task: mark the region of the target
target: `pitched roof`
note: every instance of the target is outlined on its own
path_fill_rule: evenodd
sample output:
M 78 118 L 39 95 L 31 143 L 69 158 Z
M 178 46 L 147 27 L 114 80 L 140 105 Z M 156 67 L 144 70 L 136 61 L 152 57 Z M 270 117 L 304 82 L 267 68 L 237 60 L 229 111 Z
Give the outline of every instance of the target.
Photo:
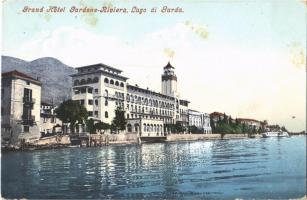
M 214 112 L 209 115 L 211 116 L 223 116 L 225 114 L 218 112 Z M 227 116 L 227 115 L 226 114 L 226 116 Z
M 169 61 L 168 64 L 163 68 L 165 69 L 170 68 L 174 68 L 170 63 Z
M 242 118 L 237 118 L 238 121 L 244 121 L 257 122 L 261 122 L 259 121 L 254 119 Z
M 23 73 L 16 70 L 12 71 L 10 71 L 8 72 L 2 73 L 2 77 L 12 77 L 24 79 L 35 82 L 36 83 L 41 84 L 41 82 L 28 75 Z

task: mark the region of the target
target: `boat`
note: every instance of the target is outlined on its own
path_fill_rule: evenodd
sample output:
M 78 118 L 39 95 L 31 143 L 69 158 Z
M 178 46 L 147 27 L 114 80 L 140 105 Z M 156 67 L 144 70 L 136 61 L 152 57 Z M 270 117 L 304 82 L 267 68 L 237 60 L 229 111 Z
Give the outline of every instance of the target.
M 266 132 L 261 135 L 265 138 L 270 137 L 289 137 L 289 134 L 287 132 L 281 131 L 274 131 L 270 132 Z

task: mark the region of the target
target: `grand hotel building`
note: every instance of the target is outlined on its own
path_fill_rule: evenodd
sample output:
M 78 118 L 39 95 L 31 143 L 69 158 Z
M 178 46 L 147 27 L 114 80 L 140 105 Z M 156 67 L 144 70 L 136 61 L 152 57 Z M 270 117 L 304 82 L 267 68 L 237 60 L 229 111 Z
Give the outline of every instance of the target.
M 115 115 L 116 106 L 122 108 L 125 112 L 127 120 L 127 132 L 137 133 L 146 136 L 156 136 L 163 135 L 165 130 L 164 125 L 169 124 L 181 123 L 184 127 L 188 125 L 188 109 L 189 101 L 181 99 L 177 90 L 177 77 L 174 71 L 174 67 L 169 63 L 163 68 L 162 81 L 162 93 L 153 91 L 147 88 L 142 88 L 137 85 L 130 85 L 126 82 L 128 78 L 122 75 L 122 71 L 118 69 L 102 64 L 89 65 L 77 68 L 77 73 L 72 75 L 73 89 L 72 99 L 77 100 L 88 109 L 89 116 L 95 120 L 99 120 L 110 124 Z

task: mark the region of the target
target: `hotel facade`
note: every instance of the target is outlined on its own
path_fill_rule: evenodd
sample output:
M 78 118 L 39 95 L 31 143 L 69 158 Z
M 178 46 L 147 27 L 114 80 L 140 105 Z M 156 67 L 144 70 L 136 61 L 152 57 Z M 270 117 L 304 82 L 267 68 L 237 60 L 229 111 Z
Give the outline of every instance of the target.
M 161 77 L 161 92 L 156 92 L 147 88 L 142 88 L 137 85 L 131 85 L 127 82 L 128 78 L 122 75 L 122 71 L 118 69 L 102 64 L 89 65 L 77 68 L 78 72 L 72 75 L 73 89 L 72 99 L 80 102 L 87 110 L 90 118 L 107 123 L 111 124 L 112 120 L 115 116 L 115 109 L 118 107 L 125 111 L 127 122 L 127 127 L 126 132 L 131 133 L 136 133 L 142 136 L 161 136 L 168 131 L 165 127 L 166 124 L 174 124 L 178 123 L 185 127 L 189 125 L 188 111 L 190 102 L 181 98 L 177 90 L 177 77 L 175 73 L 175 69 L 169 62 L 163 69 L 163 73 Z

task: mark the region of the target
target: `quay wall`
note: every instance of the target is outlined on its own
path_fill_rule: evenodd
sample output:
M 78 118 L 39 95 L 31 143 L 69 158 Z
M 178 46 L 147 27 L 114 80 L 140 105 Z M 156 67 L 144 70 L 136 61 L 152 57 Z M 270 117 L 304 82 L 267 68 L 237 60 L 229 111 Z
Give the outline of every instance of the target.
M 221 134 L 169 134 L 171 135 L 167 135 L 167 141 L 181 141 L 196 140 L 200 140 L 215 139 L 219 139 L 221 138 Z
M 68 145 L 70 144 L 70 140 L 69 136 L 65 135 L 63 136 L 54 136 L 42 138 L 34 142 L 33 141 L 33 145 L 40 146 L 57 145 Z
M 124 144 L 137 143 L 138 141 L 138 135 L 133 133 L 127 133 L 125 134 L 92 134 L 90 135 L 90 139 L 92 143 L 100 144 L 119 144 L 126 143 Z
M 210 134 L 169 134 L 171 135 L 167 135 L 167 141 L 180 141 L 199 140 L 206 140 L 223 139 L 244 139 L 248 138 L 248 134 Z M 254 136 L 257 138 L 258 138 L 262 137 L 259 135 Z

